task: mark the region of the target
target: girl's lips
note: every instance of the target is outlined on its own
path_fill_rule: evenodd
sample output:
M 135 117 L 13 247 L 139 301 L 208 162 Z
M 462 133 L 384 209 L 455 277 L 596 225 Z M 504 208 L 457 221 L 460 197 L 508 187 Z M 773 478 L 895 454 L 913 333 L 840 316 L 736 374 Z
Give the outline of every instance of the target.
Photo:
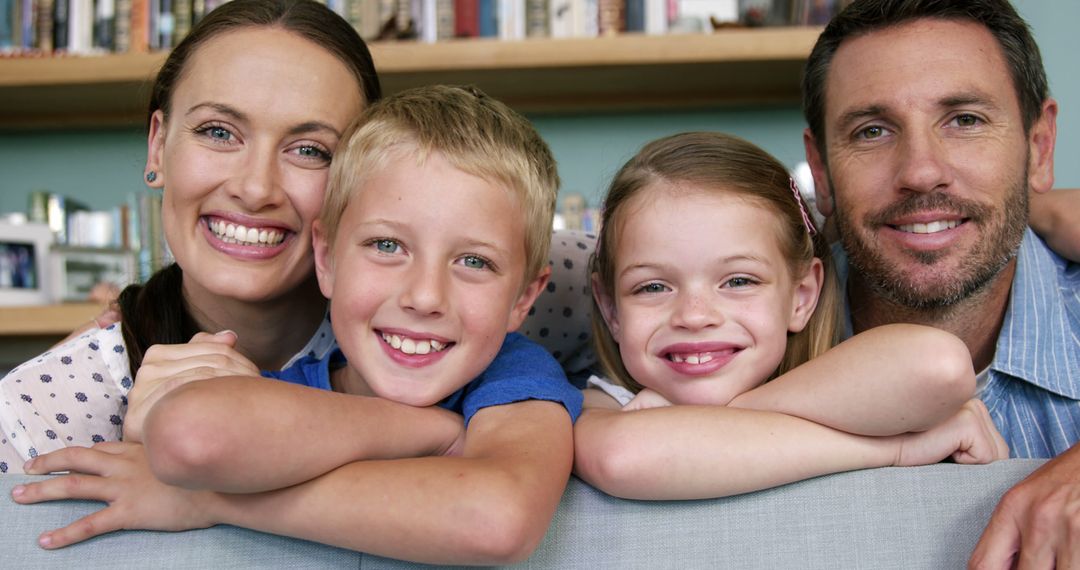
M 725 366 L 735 358 L 741 351 L 741 347 L 727 343 L 684 343 L 667 347 L 661 354 L 662 360 L 671 368 L 682 375 L 697 376 L 710 374 Z

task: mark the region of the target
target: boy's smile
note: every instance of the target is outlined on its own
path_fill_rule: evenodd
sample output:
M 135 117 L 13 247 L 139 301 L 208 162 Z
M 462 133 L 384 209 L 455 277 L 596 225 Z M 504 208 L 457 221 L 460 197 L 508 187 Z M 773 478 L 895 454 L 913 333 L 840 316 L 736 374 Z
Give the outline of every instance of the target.
M 331 299 L 331 315 L 339 345 L 348 359 L 351 378 L 344 383 L 353 392 L 378 396 L 416 406 L 434 405 L 481 374 L 500 350 L 505 334 L 519 327 L 539 286 L 522 286 L 526 262 L 524 216 L 513 191 L 454 168 L 439 152 L 428 155 L 421 163 L 413 146 L 393 149 L 383 167 L 357 188 L 343 214 L 331 249 L 320 226 L 315 235 L 317 266 L 322 292 Z

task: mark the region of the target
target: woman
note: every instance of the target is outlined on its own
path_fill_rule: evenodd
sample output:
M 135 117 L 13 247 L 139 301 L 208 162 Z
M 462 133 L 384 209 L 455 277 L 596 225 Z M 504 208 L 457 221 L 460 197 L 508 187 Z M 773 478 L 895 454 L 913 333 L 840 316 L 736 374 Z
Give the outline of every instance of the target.
M 224 374 L 283 368 L 300 355 L 326 352 L 334 342 L 325 318 L 326 304 L 315 282 L 309 229 L 322 203 L 330 158 L 345 127 L 364 106 L 380 98 L 381 92 L 370 53 L 360 37 L 347 22 L 317 2 L 292 0 L 235 0 L 208 14 L 170 54 L 153 84 L 149 110 L 148 156 L 144 176 L 149 187 L 163 189 L 162 215 L 165 238 L 177 262 L 154 275 L 144 286 L 130 286 L 119 296 L 121 323 L 91 331 L 16 368 L 0 381 L 0 472 L 18 472 L 26 459 L 66 446 L 84 446 L 121 439 L 128 391 L 150 345 L 186 343 L 197 331 L 235 331 L 211 356 L 200 348 L 198 360 L 184 360 L 184 346 L 170 347 L 170 365 L 183 369 L 206 365 Z

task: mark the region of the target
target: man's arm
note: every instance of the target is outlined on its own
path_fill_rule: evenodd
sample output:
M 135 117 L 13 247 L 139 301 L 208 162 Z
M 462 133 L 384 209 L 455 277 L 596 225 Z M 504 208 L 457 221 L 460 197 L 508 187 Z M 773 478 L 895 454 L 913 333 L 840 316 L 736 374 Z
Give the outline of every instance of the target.
M 241 493 L 264 491 L 304 482 L 352 461 L 408 457 L 444 453 L 456 445 L 463 431 L 461 416 L 439 408 L 417 408 L 378 398 L 342 394 L 263 378 L 245 377 L 225 377 L 188 383 L 165 395 L 149 412 L 145 426 L 144 440 L 152 469 L 162 481 L 188 488 Z
M 935 328 L 905 324 L 893 324 L 874 328 L 859 334 L 778 378 L 733 399 L 729 406 L 784 413 L 853 434 L 879 436 L 926 430 L 949 418 L 974 394 L 975 378 L 968 349 L 957 337 Z
M 1006 493 L 995 510 L 969 561 L 969 569 L 1043 568 L 1073 568 L 1080 565 L 1080 445 L 1077 445 L 1046 463 Z

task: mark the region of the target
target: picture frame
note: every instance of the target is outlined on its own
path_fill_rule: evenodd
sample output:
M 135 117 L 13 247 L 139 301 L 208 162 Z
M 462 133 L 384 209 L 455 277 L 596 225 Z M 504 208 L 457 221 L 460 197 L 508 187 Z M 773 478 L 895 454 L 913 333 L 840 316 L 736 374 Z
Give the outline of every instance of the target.
M 0 306 L 44 305 L 51 302 L 51 277 L 48 264 L 48 255 L 54 239 L 52 232 L 46 224 L 36 223 L 16 223 L 0 219 Z

